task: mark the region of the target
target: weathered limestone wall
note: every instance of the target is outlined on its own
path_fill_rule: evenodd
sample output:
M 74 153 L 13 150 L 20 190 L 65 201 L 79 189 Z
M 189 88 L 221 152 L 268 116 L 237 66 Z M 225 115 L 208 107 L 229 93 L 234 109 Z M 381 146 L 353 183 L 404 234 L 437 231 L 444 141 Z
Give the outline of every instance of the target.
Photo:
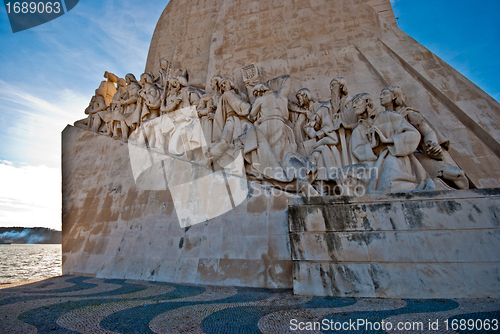
M 361 197 L 314 198 L 308 200 L 292 198 L 289 209 L 289 222 L 294 278 L 294 293 L 299 294 L 327 296 L 377 297 L 396 298 L 479 298 L 500 296 L 500 189 L 484 189 L 482 190 L 430 192 L 408 194 L 368 195 Z
M 146 71 L 158 71 L 160 57 L 173 62 L 174 67 L 188 69 L 191 83 L 207 83 L 214 74 L 233 78 L 240 89 L 244 89 L 241 74 L 242 67 L 255 63 L 261 72 L 263 81 L 285 74 L 292 76 L 292 99 L 296 91 L 303 87 L 309 88 L 316 99 L 325 100 L 329 98 L 329 83 L 332 78 L 342 75 L 346 78 L 351 96 L 363 92 L 369 93 L 376 100 L 383 88 L 389 85 L 401 86 L 407 105 L 418 110 L 451 141 L 450 154 L 477 188 L 500 187 L 500 104 L 397 27 L 388 0 L 256 0 L 204 0 L 180 1 L 172 0 L 168 4 L 157 25 L 150 47 Z
M 63 274 L 89 274 L 107 278 L 121 278 L 207 284 L 281 288 L 289 288 L 292 284 L 292 274 L 287 223 L 287 204 L 289 195 L 275 190 L 266 189 L 249 181 L 250 191 L 247 199 L 235 209 L 212 220 L 186 228 L 180 228 L 170 190 L 146 190 L 135 184 L 127 144 L 69 125 L 62 133 L 63 151 Z M 199 192 L 209 193 L 209 189 L 199 189 Z

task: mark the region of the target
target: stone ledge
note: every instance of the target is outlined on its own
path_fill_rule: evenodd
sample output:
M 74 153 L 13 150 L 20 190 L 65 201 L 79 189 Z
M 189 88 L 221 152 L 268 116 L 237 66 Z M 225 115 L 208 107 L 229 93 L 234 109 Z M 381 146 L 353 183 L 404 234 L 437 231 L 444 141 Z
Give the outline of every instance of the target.
M 291 199 L 292 204 L 289 208 L 289 230 L 294 279 L 294 294 L 353 297 L 414 298 L 475 298 L 500 296 L 500 206 L 499 189 L 483 189 L 479 190 L 434 192 L 405 194 L 373 195 L 340 199 L 332 198 L 299 200 Z
M 500 197 L 500 188 L 486 188 L 482 189 L 456 190 L 429 191 L 383 194 L 366 194 L 363 196 L 336 196 L 314 197 L 295 197 L 290 199 L 289 206 L 304 205 L 335 204 L 369 203 L 376 202 L 402 202 L 428 200 L 443 200 L 460 199 L 492 197 Z

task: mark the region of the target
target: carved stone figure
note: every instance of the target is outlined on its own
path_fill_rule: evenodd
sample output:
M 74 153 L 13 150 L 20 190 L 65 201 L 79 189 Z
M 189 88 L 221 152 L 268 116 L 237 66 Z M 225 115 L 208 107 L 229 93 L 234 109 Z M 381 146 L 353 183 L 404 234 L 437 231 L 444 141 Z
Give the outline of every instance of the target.
M 249 119 L 254 122 L 254 126 L 250 132 L 246 134 L 244 150 L 246 160 L 249 164 L 248 172 L 258 179 L 266 180 L 280 187 L 293 191 L 304 191 L 317 194 L 306 178 L 310 172 L 311 167 L 307 160 L 297 153 L 297 147 L 293 131 L 287 124 L 289 119 L 288 102 L 288 97 L 291 87 L 291 80 L 289 75 L 285 75 L 272 80 L 279 85 L 277 91 L 272 91 L 267 85 L 262 83 L 255 85 L 253 92 L 256 98 L 249 114 Z M 296 182 L 287 187 L 286 183 Z
M 316 112 L 313 117 L 313 120 L 305 125 L 305 130 L 309 137 L 315 139 L 315 143 L 313 147 L 313 151 L 309 158 L 318 168 L 318 172 L 316 178 L 319 181 L 325 181 L 330 179 L 329 174 L 336 169 L 342 167 L 342 163 L 340 153 L 337 147 L 339 140 L 334 121 L 329 109 L 328 107 L 322 106 Z
M 137 107 L 137 103 L 139 99 L 139 92 L 141 87 L 133 74 L 130 73 L 125 76 L 125 78 L 127 85 L 127 92 L 125 100 L 119 101 L 118 106 L 123 109 L 123 118 L 121 124 L 122 139 L 127 140 L 130 133 L 136 129 L 140 123 L 141 119 L 141 109 Z
M 304 129 L 310 138 L 315 138 L 316 142 L 313 147 L 313 151 L 310 156 L 311 161 L 316 164 L 318 168 L 316 179 L 321 189 L 323 186 L 322 182 L 331 180 L 332 172 L 345 165 L 352 163 L 352 159 L 349 159 L 350 154 L 346 136 L 344 123 L 339 114 L 346 113 L 345 106 L 348 92 L 346 83 L 344 77 L 336 77 L 330 83 L 331 96 L 329 101 L 321 105 L 316 111 L 311 122 L 305 125 Z
M 160 115 L 161 97 L 161 93 L 157 85 L 153 81 L 153 76 L 149 73 L 143 73 L 139 82 L 140 88 L 137 93 L 138 95 L 135 111 L 126 118 L 127 123 L 137 127 L 141 131 L 136 131 L 130 136 L 129 141 L 133 142 L 135 145 L 153 148 L 156 142 L 155 131 L 155 127 L 159 121 L 158 116 Z M 137 125 L 137 117 L 139 122 Z
M 106 105 L 108 106 L 110 105 L 115 94 L 117 90 L 115 86 L 116 82 L 117 84 L 118 77 L 114 74 L 106 71 L 104 74 L 104 78 L 108 79 L 103 81 L 102 81 L 99 87 L 104 98 Z
M 210 81 L 210 87 L 212 90 L 212 92 L 204 94 L 200 99 L 198 106 L 197 105 L 198 116 L 200 120 L 205 138 L 207 143 L 212 144 L 213 120 L 218 102 L 220 98 L 220 90 L 219 83 L 222 78 L 218 75 L 214 75 Z
M 179 75 L 168 80 L 165 89 L 160 98 L 161 102 L 160 110 L 163 116 L 148 121 L 142 125 L 141 129 L 142 137 L 134 134 L 134 140 L 137 145 L 145 145 L 147 139 L 147 145 L 151 148 L 159 152 L 176 156 L 188 161 L 197 161 L 203 159 L 202 147 L 207 147 L 203 134 L 200 121 L 197 116 L 196 107 L 199 102 L 199 90 L 188 85 L 187 78 L 183 75 Z
M 279 90 L 276 92 L 271 91 L 265 84 L 259 84 L 254 87 L 254 94 L 256 98 L 248 118 L 253 121 L 258 130 L 264 135 L 276 158 L 280 161 L 284 158 L 286 152 L 296 152 L 296 144 L 294 135 L 290 127 L 286 124 L 289 118 L 288 105 L 288 97 L 291 87 L 290 76 L 282 76 L 283 82 Z
M 157 86 L 153 83 L 153 79 L 151 74 L 147 73 L 142 73 L 140 82 L 141 88 L 138 93 L 139 95 L 139 99 L 137 103 L 137 107 L 140 111 L 140 120 L 144 121 L 145 120 L 156 118 L 160 115 L 160 106 L 161 102 L 160 98 L 161 94 Z
M 370 95 L 363 93 L 353 97 L 353 105 L 355 112 L 360 118 L 359 124 L 352 133 L 351 144 L 354 154 L 360 162 L 368 163 L 377 169 L 376 175 L 370 182 L 367 192 L 400 192 L 420 190 L 431 190 L 435 188 L 434 183 L 428 178 L 425 170 L 413 154 L 420 142 L 420 133 L 399 114 L 391 111 L 384 111 L 377 114 L 373 113 L 373 102 Z
M 352 107 L 352 98 L 348 94 L 348 87 L 345 78 L 341 77 L 336 77 L 330 82 L 331 96 L 330 104 L 335 101 L 334 105 L 338 105 L 338 112 L 333 114 L 335 115 L 334 120 L 336 123 L 335 127 L 338 128 L 338 132 L 340 143 L 339 147 L 341 152 L 342 162 L 342 166 L 346 166 L 357 163 L 356 159 L 352 154 L 352 150 L 350 146 L 350 138 L 353 130 L 358 124 L 358 118 Z
M 121 78 L 118 78 L 117 83 L 118 89 L 114 96 L 112 101 L 107 112 L 104 116 L 104 120 L 106 124 L 107 128 L 107 133 L 105 134 L 118 138 L 121 131 L 121 123 L 123 119 L 123 113 L 124 111 L 120 104 L 122 101 L 126 100 L 127 94 L 126 86 L 127 87 L 125 79 Z
M 162 90 L 164 90 L 166 86 L 167 87 L 168 83 L 168 79 L 170 78 L 171 63 L 165 59 L 161 58 L 159 61 L 160 68 L 159 71 L 159 75 L 156 80 L 157 86 Z
M 87 125 L 91 130 L 97 133 L 99 132 L 102 124 L 102 114 L 106 111 L 107 107 L 101 88 L 95 89 L 95 94 L 92 98 L 88 106 L 85 110 L 85 114 L 89 114 Z
M 219 100 L 214 117 L 213 128 L 213 137 L 214 141 L 210 147 L 209 152 L 209 156 L 215 160 L 221 157 L 229 148 L 234 147 L 234 141 L 248 130 L 252 125 L 247 119 L 251 105 L 242 98 L 231 79 L 227 78 L 221 78 L 219 85 L 222 94 Z
M 322 107 L 327 109 L 333 123 L 333 127 L 337 132 L 339 142 L 337 148 L 341 155 L 341 160 L 338 161 L 341 166 L 346 166 L 357 163 L 356 158 L 352 155 L 352 151 L 349 145 L 352 131 L 357 125 L 358 120 L 352 109 L 351 99 L 348 95 L 348 89 L 346 81 L 344 77 L 336 77 L 330 81 L 330 100 L 323 104 Z M 326 114 L 325 110 L 319 112 L 319 114 Z
M 436 132 L 420 112 L 405 106 L 401 89 L 397 86 L 389 86 L 382 90 L 380 97 L 380 103 L 387 111 L 394 111 L 400 114 L 421 133 L 421 142 L 415 155 L 436 183 L 445 189 L 452 187 L 462 189 L 469 189 L 468 179 L 463 172 L 456 164 L 448 153 L 449 141 L 440 132 Z M 442 179 L 445 183 L 439 182 Z
M 307 156 L 311 153 L 310 147 L 304 146 L 305 142 L 310 139 L 310 138 L 305 130 L 305 125 L 314 120 L 315 110 L 321 105 L 316 101 L 314 100 L 309 89 L 303 88 L 296 92 L 297 103 L 289 101 L 288 106 L 290 113 L 290 120 L 298 148 L 298 152 L 303 156 Z
M 161 97 L 161 103 L 160 110 L 162 115 L 167 114 L 174 111 L 179 108 L 181 101 L 179 92 L 180 92 L 181 87 L 176 77 L 168 79 L 167 83 Z
M 197 106 L 199 102 L 200 97 L 200 93 L 197 89 L 192 87 L 188 85 L 187 78 L 183 75 L 179 75 L 169 80 L 169 89 L 167 94 L 165 98 L 162 97 L 162 101 L 160 109 L 162 114 L 168 114 L 178 109 L 182 108 L 186 108 L 192 106 Z M 162 96 L 166 95 L 164 93 Z

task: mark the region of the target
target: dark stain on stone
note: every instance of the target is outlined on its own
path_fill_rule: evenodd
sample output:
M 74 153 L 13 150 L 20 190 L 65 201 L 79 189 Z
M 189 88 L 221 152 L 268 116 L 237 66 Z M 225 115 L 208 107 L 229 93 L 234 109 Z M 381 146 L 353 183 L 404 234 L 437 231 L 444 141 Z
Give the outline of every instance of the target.
M 499 227 L 500 227 L 500 221 L 499 219 L 500 213 L 498 208 L 494 206 L 487 207 L 491 217 L 491 221 L 494 226 Z
M 384 211 L 382 212 L 387 213 L 392 210 L 392 203 L 378 203 L 376 204 L 369 204 L 368 206 L 368 210 L 372 212 Z
M 440 201 L 436 203 L 438 211 L 442 213 L 445 213 L 449 215 L 462 210 L 462 208 L 461 204 L 453 200 L 449 201 Z
M 292 206 L 288 208 L 289 227 L 289 231 L 293 231 L 302 232 L 307 231 L 307 229 L 305 225 L 305 217 L 309 214 L 310 210 L 310 208 L 306 208 L 303 206 Z
M 473 217 L 472 214 L 473 213 L 469 213 L 468 217 L 469 221 L 474 222 L 472 223 L 476 223 L 476 222 Z
M 477 213 L 481 214 L 482 212 L 482 211 L 478 206 L 474 204 L 473 207 L 476 211 Z
M 122 191 L 122 185 L 120 185 L 117 187 L 113 187 L 113 185 L 110 185 L 108 191 L 110 193 L 121 193 Z
M 302 249 L 301 248 L 301 239 L 299 234 L 295 233 L 289 233 L 290 242 L 290 246 L 291 250 L 292 260 L 303 260 L 304 258 L 304 253 Z
M 371 225 L 370 227 L 370 223 L 367 217 L 363 217 L 363 228 L 366 230 L 372 230 Z
M 345 196 L 340 196 L 335 198 L 338 204 L 338 202 L 345 204 L 350 204 L 352 203 L 351 198 L 350 196 L 347 196 L 343 195 Z
M 403 207 L 405 214 L 405 218 L 409 224 L 410 228 L 415 229 L 422 228 L 423 226 L 423 222 L 424 216 L 422 212 L 420 210 L 421 206 L 419 204 L 415 203 L 403 203 Z
M 471 191 L 474 191 L 476 193 L 486 196 L 500 196 L 500 188 L 488 188 L 484 189 L 476 189 Z
M 184 233 L 187 233 L 191 227 L 192 226 L 188 226 L 184 228 Z
M 331 267 L 328 268 L 328 271 L 325 271 L 321 265 L 319 267 L 320 275 L 322 282 L 324 288 L 333 290 L 335 292 L 334 295 L 339 295 L 340 291 L 337 287 L 335 283 L 335 276 L 333 268 Z
M 246 198 L 248 199 L 252 198 L 255 191 L 256 191 L 253 186 L 255 184 L 249 180 L 247 180 L 247 186 L 248 192 Z
M 323 234 L 323 240 L 326 242 L 327 246 L 328 253 L 332 261 L 338 262 L 337 256 L 336 256 L 342 249 L 342 245 L 340 237 L 335 233 L 327 233 Z
M 180 241 L 179 242 L 179 249 L 182 249 L 184 244 L 184 237 L 181 237 Z
M 370 245 L 373 240 L 377 240 L 382 239 L 381 233 L 375 232 L 354 232 L 347 237 L 348 241 L 350 241 L 357 242 L 359 246 L 366 245 Z
M 388 218 L 390 219 L 390 223 L 394 231 L 395 229 L 396 231 L 396 227 L 392 218 Z
M 434 198 L 442 194 L 444 192 L 442 191 L 423 191 L 421 192 L 411 192 L 391 193 L 387 194 L 387 197 L 397 199 L 411 199 L 417 197 L 430 198 Z
M 410 199 L 415 195 L 411 193 L 390 193 L 386 195 L 388 196 L 386 197 L 397 199 Z
M 155 269 L 153 269 L 152 271 L 151 269 L 150 276 L 153 276 L 155 273 Z
M 339 204 L 339 205 L 326 206 L 322 206 L 321 209 L 325 222 L 326 229 L 329 231 L 345 231 L 356 226 L 355 220 L 353 216 L 353 208 L 348 205 L 343 205 Z
M 358 276 L 357 276 L 355 272 L 351 270 L 348 266 L 341 266 L 342 270 L 339 270 L 339 274 L 340 272 L 344 278 L 346 282 L 358 282 L 359 284 L 360 280 Z
M 351 204 L 352 200 L 351 199 L 355 196 L 324 196 L 326 197 L 318 196 L 315 196 L 311 197 L 303 197 L 301 198 L 305 206 L 306 205 L 323 205 L 344 204 Z
M 380 290 L 379 276 L 380 278 L 380 272 L 377 268 L 377 266 L 372 263 L 369 270 L 372 281 L 376 292 Z

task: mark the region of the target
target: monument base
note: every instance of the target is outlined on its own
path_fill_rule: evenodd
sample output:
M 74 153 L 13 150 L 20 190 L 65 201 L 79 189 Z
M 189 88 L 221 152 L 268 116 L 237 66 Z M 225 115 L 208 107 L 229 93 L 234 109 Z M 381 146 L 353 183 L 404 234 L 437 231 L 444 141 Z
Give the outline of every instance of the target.
M 360 197 L 327 197 L 303 198 L 248 180 L 248 193 L 242 203 L 226 213 L 191 226 L 182 227 L 175 207 L 185 194 L 176 195 L 168 189 L 158 190 L 144 189 L 145 185 L 157 189 L 158 185 L 136 182 L 128 144 L 69 125 L 63 132 L 63 273 L 101 277 L 204 284 L 276 288 L 293 288 L 296 294 L 335 296 L 404 298 L 470 298 L 500 297 L 500 189 L 491 189 L 367 195 Z M 222 203 L 222 194 L 212 192 L 207 183 L 193 176 L 197 181 L 185 185 L 193 198 L 209 198 L 207 211 Z M 205 211 L 198 208 L 191 209 L 199 215 Z
M 62 132 L 63 154 L 63 245 L 63 274 L 94 275 L 99 278 L 119 278 L 187 283 L 275 288 L 292 288 L 292 263 L 290 255 L 287 221 L 287 207 L 290 194 L 248 181 L 248 193 L 245 200 L 233 209 L 217 217 L 191 226 L 181 227 L 174 204 L 181 199 L 173 197 L 170 189 L 150 190 L 144 188 L 150 187 L 154 189 L 157 185 L 136 182 L 127 144 L 77 127 L 69 126 Z M 185 185 L 193 196 L 215 199 L 207 210 L 223 205 L 222 194 L 214 194 L 200 178 L 193 177 L 194 182 Z M 200 214 L 199 210 L 192 208 L 193 213 Z
M 478 190 L 444 191 L 374 195 L 366 195 L 362 197 L 338 197 L 299 199 L 292 199 L 289 208 L 289 224 L 294 277 L 293 288 L 296 294 L 323 296 L 405 298 L 500 298 L 500 189 L 482 189 Z

